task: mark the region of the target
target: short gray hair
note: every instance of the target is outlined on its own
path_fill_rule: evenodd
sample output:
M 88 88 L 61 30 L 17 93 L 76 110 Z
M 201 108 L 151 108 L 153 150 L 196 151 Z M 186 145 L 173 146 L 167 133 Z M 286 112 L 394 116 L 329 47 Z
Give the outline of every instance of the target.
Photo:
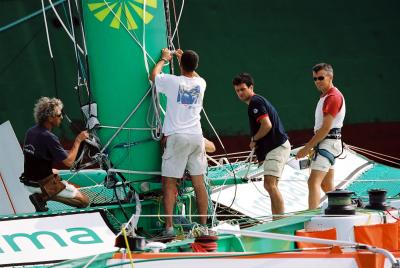
M 325 63 L 320 63 L 318 64 L 317 64 L 312 68 L 313 72 L 317 73 L 317 72 L 321 70 L 325 70 L 328 73 L 333 77 L 333 68 L 331 64 Z
M 61 100 L 56 98 L 41 97 L 37 102 L 34 107 L 33 111 L 33 115 L 36 123 L 40 125 L 41 125 L 45 122 L 46 122 L 49 117 L 54 117 L 57 115 L 56 112 L 56 108 L 60 108 L 61 111 L 63 107 L 63 104 Z

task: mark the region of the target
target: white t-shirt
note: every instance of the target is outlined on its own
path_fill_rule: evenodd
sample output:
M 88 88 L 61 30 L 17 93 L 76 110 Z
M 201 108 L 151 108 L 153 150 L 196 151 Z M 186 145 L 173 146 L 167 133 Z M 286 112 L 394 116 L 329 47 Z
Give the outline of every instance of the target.
M 204 79 L 200 77 L 193 77 L 191 78 L 183 76 L 178 76 L 167 74 L 160 74 L 156 76 L 155 81 L 157 92 L 165 94 L 167 98 L 166 116 L 164 121 L 163 132 L 166 136 L 177 133 L 196 134 L 202 134 L 200 119 L 200 113 L 202 109 L 203 99 L 206 86 L 206 83 Z
M 326 114 L 330 114 L 334 117 L 331 128 L 342 128 L 345 116 L 346 110 L 345 101 L 343 95 L 337 88 L 333 87 L 327 91 L 324 96 L 321 96 L 317 105 L 315 112 L 315 118 L 314 133 L 321 128 L 323 123 L 323 119 Z

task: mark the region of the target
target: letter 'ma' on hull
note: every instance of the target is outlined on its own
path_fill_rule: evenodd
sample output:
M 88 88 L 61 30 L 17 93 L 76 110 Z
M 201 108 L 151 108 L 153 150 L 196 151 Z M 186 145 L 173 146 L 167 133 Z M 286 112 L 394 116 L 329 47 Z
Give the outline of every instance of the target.
M 50 236 L 55 241 L 62 247 L 66 247 L 67 245 L 63 239 L 57 234 L 53 232 L 45 231 L 39 231 L 31 234 L 23 233 L 17 233 L 10 235 L 3 235 L 4 240 L 5 240 L 12 249 L 13 251 L 17 252 L 21 251 L 21 249 L 17 242 L 17 241 L 24 242 L 23 240 L 29 241 L 38 249 L 43 249 L 45 248 L 41 242 L 40 243 L 39 237 L 47 237 L 47 240 Z
M 163 0 L 138 1 L 130 0 L 114 0 L 110 1 L 96 0 L 82 0 L 87 47 L 90 76 L 90 83 L 93 100 L 98 103 L 98 117 L 101 125 L 98 134 L 104 146 L 133 110 L 138 106 L 137 110 L 124 126 L 125 127 L 115 138 L 108 147 L 106 152 L 110 155 L 112 163 L 116 168 L 125 170 L 160 171 L 160 150 L 159 143 L 153 140 L 149 129 L 148 118 L 149 109 L 152 103 L 150 94 L 146 97 L 141 105 L 137 105 L 149 89 L 148 71 L 152 70 L 154 63 L 158 61 L 161 49 L 167 46 L 166 23 Z M 129 180 L 143 179 L 153 175 L 139 175 L 125 174 Z

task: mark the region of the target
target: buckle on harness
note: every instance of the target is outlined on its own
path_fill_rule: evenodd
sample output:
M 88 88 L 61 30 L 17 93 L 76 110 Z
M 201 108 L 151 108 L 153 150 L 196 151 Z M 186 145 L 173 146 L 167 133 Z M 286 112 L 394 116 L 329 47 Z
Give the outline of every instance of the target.
M 341 139 L 341 128 L 332 128 L 329 132 L 327 136 L 326 135 L 326 139 Z

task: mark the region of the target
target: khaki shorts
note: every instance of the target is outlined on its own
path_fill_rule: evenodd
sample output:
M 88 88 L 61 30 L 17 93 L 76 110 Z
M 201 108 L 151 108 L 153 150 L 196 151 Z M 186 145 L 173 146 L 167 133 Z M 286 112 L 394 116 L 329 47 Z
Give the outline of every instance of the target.
M 162 165 L 161 170 L 162 176 L 172 178 L 182 178 L 184 174 L 185 169 L 187 169 L 191 175 L 204 175 L 206 168 L 206 162 L 204 140 L 203 135 L 191 134 L 174 134 L 169 136 L 168 136 L 165 150 L 162 157 Z
M 320 149 L 324 149 L 328 151 L 334 155 L 334 156 L 338 156 L 342 151 L 342 141 L 339 139 L 326 139 L 321 142 L 320 141 L 319 147 Z M 327 158 L 318 154 L 316 158 L 311 161 L 310 169 L 313 170 L 317 170 L 325 172 L 329 172 L 329 169 L 334 169 L 334 165 L 331 165 L 331 164 Z
M 291 148 L 290 142 L 287 140 L 285 143 L 278 147 L 274 149 L 267 154 L 263 164 L 264 170 L 264 175 L 268 175 L 273 176 L 279 178 L 281 177 L 284 167 L 288 159 L 290 154 Z
M 76 188 L 71 184 L 70 184 L 66 181 L 61 181 L 64 185 L 65 183 L 66 188 L 56 195 L 58 197 L 69 198 L 71 199 L 76 197 L 78 193 L 78 189 Z M 27 186 L 25 184 L 25 188 L 31 193 L 42 193 L 41 189 L 39 187 L 35 187 Z

